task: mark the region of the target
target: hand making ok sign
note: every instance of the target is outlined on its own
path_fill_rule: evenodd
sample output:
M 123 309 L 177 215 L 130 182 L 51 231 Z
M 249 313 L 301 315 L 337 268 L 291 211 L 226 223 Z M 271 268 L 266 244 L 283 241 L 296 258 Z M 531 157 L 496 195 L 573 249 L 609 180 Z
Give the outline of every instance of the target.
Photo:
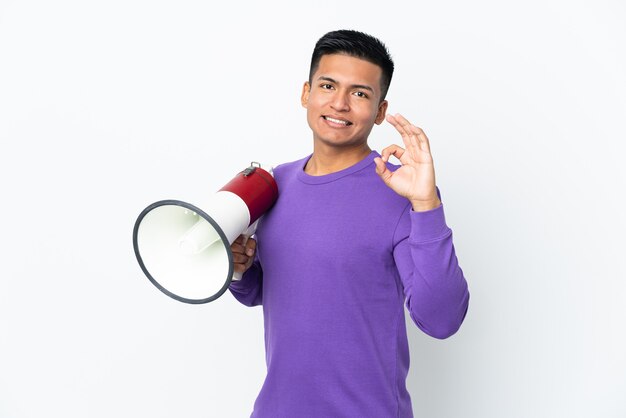
M 424 211 L 436 208 L 441 204 L 436 191 L 435 177 L 433 161 L 430 151 L 429 141 L 423 130 L 413 125 L 400 114 L 386 116 L 387 121 L 392 124 L 401 135 L 405 148 L 393 144 L 382 150 L 381 158 L 375 157 L 376 171 L 386 185 L 400 195 L 405 197 L 411 201 L 414 211 Z M 386 163 L 391 155 L 400 160 L 401 166 L 395 171 L 388 170 Z

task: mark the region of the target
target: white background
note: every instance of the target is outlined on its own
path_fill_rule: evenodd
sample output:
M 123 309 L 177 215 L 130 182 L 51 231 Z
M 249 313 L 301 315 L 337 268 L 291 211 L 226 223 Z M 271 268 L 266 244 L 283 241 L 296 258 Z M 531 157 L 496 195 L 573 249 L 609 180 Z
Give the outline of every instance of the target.
M 626 137 L 626 7 L 622 1 L 534 1 L 368 2 L 360 1 L 276 2 L 0 0 L 0 176 L 2 201 L 0 223 L 0 417 L 248 417 L 265 374 L 262 308 L 245 308 L 228 293 L 213 303 L 197 306 L 176 302 L 152 287 L 139 268 L 132 251 L 132 227 L 139 212 L 151 202 L 170 197 L 195 202 L 218 189 L 253 160 L 273 164 L 301 158 L 312 151 L 311 135 L 298 100 L 315 41 L 328 30 L 351 28 L 373 33 L 388 45 L 397 67 L 388 97 L 391 113 L 400 112 L 428 133 L 449 225 L 454 231 L 456 250 L 472 294 L 468 316 L 459 333 L 439 342 L 423 334 L 408 320 L 412 360 L 408 382 L 416 417 L 626 417 L 626 270 L 623 263 L 625 225 L 623 156 Z M 387 123 L 373 130 L 370 145 L 377 150 L 401 140 Z

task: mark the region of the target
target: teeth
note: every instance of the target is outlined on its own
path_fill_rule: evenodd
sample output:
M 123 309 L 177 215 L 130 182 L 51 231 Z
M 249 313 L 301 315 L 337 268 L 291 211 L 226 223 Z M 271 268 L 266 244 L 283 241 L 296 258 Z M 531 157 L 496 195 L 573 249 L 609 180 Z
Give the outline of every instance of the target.
M 334 123 L 342 124 L 347 126 L 349 123 L 349 122 L 336 119 L 326 116 L 325 115 L 325 119 Z

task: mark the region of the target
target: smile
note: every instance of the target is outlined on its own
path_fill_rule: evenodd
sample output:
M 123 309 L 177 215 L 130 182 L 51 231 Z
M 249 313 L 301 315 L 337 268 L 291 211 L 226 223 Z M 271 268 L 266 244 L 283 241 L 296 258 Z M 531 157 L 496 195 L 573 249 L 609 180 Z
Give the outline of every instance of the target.
M 339 124 L 345 126 L 349 126 L 353 124 L 349 121 L 337 119 L 327 116 L 323 116 L 323 118 L 327 121 L 331 122 L 335 124 Z

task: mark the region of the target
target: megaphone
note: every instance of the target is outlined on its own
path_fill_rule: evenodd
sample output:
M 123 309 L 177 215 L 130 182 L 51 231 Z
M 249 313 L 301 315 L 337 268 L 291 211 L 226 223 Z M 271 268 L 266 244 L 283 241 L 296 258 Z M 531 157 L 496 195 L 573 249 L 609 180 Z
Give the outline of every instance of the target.
M 227 289 L 232 280 L 240 279 L 241 275 L 234 272 L 233 257 L 230 246 L 241 235 L 248 237 L 255 231 L 259 218 L 271 208 L 278 197 L 278 188 L 271 171 L 263 169 L 259 163 L 253 162 L 249 167 L 239 173 L 203 205 L 197 206 L 181 200 L 164 200 L 153 203 L 145 208 L 137 218 L 133 232 L 133 244 L 136 257 L 143 272 L 153 284 L 165 294 L 179 301 L 192 304 L 207 303 L 220 297 Z

